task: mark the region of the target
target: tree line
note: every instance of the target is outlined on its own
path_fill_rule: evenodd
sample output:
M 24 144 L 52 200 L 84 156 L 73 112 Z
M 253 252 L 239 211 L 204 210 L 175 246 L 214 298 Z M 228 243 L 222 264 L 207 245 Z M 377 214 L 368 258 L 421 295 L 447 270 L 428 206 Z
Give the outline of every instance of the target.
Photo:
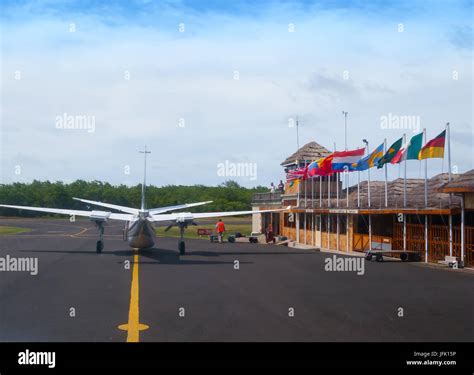
M 68 184 L 59 181 L 55 182 L 34 180 L 30 183 L 0 184 L 0 204 L 6 204 L 28 206 L 62 208 L 82 210 L 93 209 L 101 209 L 95 206 L 90 208 L 84 203 L 71 199 L 74 197 L 138 208 L 141 202 L 141 184 L 133 186 L 119 185 L 112 185 L 106 182 L 77 180 Z M 147 208 L 151 208 L 203 201 L 213 201 L 213 203 L 188 209 L 185 211 L 197 212 L 247 210 L 251 209 L 252 194 L 269 191 L 266 187 L 259 186 L 252 188 L 246 188 L 233 181 L 227 181 L 217 186 L 194 185 L 190 186 L 178 185 L 168 185 L 160 187 L 154 186 L 146 186 L 146 198 Z M 0 208 L 0 216 L 25 216 L 32 217 L 49 215 L 44 213 Z

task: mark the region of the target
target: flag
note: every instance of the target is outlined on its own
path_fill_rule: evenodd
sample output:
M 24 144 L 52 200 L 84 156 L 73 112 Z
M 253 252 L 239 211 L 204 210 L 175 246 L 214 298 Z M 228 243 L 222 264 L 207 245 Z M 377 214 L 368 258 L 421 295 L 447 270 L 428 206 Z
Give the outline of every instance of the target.
M 303 173 L 298 169 L 296 169 L 287 172 L 286 177 L 287 182 L 293 181 L 301 178 Z
M 433 139 L 426 143 L 426 145 L 420 150 L 418 158 L 421 160 L 429 158 L 443 158 L 444 156 L 445 141 L 446 135 L 446 130 L 445 130 Z
M 363 156 L 366 151 L 363 148 L 359 149 L 347 151 L 334 152 L 333 154 L 331 170 L 334 172 L 339 172 L 350 171 L 351 166 L 359 161 Z
M 400 138 L 390 146 L 390 147 L 386 152 L 384 156 L 379 160 L 377 164 L 377 168 L 382 168 L 386 163 L 390 163 L 402 146 L 403 138 Z
M 319 175 L 320 171 L 321 172 L 320 168 L 320 164 L 323 160 L 325 158 L 321 158 L 316 161 L 314 161 L 308 165 L 308 176 L 312 176 Z
M 289 187 L 292 188 L 293 186 L 297 186 L 300 180 L 298 179 L 293 179 L 295 180 L 291 180 L 289 184 Z
M 423 133 L 419 133 L 411 138 L 407 151 L 405 160 L 418 160 L 419 153 L 422 147 L 423 137 Z
M 318 164 L 319 168 L 318 169 L 318 175 L 321 176 L 330 176 L 333 174 L 332 167 L 332 162 L 334 153 L 333 153 L 329 155 L 320 160 Z
M 384 156 L 383 149 L 384 149 L 384 145 L 382 142 L 377 148 L 364 158 L 360 159 L 357 163 L 353 163 L 351 166 L 351 170 L 356 171 L 363 171 L 378 165 L 379 160 Z
M 423 133 L 419 133 L 411 138 L 409 142 L 405 143 L 396 154 L 391 161 L 392 164 L 400 163 L 401 161 L 408 160 L 418 160 L 418 155 L 421 149 L 422 145 Z
M 286 176 L 287 182 L 289 182 L 295 180 L 306 180 L 308 177 L 308 169 L 309 165 L 308 165 L 304 168 L 297 168 L 293 170 L 288 171 Z
M 307 166 L 307 177 L 320 176 L 326 176 L 332 174 L 331 168 L 332 154 L 331 154 L 326 157 L 318 159 L 319 160 L 314 161 Z

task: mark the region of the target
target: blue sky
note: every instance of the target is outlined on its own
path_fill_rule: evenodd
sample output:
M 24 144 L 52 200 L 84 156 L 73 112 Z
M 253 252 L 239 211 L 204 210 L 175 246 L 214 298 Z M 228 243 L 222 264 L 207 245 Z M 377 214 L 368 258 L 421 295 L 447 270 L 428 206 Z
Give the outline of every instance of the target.
M 430 138 L 438 134 L 449 120 L 452 125 L 453 164 L 461 172 L 473 168 L 472 55 L 472 1 L 334 1 L 330 2 L 248 1 L 4 1 L 1 15 L 2 35 L 1 181 L 100 179 L 115 183 L 135 184 L 141 180 L 141 160 L 137 150 L 147 143 L 152 152 L 150 160 L 150 184 L 217 184 L 228 178 L 217 174 L 217 165 L 226 161 L 256 164 L 258 173 L 256 180 L 243 175 L 235 180 L 244 185 L 268 184 L 284 177 L 279 163 L 296 149 L 296 134 L 288 122 L 297 115 L 300 121 L 300 144 L 314 140 L 329 148 L 342 148 L 344 140 L 342 110 L 348 111 L 349 148 L 361 147 L 364 137 L 375 147 L 386 138 L 389 143 L 401 136 L 405 130 L 381 127 L 381 117 L 414 116 Z M 94 132 L 77 129 L 59 129 L 55 127 L 56 118 L 64 114 L 94 117 Z M 429 161 L 430 175 L 447 170 L 446 161 Z M 418 178 L 423 171 L 418 162 L 410 162 L 407 175 Z M 399 176 L 398 166 L 389 170 L 391 179 Z

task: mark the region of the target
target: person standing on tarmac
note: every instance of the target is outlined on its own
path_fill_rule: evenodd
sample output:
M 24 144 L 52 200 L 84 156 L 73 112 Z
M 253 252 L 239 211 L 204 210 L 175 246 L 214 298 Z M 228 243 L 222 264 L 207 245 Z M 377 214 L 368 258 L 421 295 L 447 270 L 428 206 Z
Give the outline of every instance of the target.
M 271 222 L 270 224 L 269 222 L 266 232 L 266 241 L 267 243 L 275 241 L 274 240 L 273 227 Z
M 218 239 L 219 243 L 223 243 L 223 237 L 225 230 L 225 225 L 221 218 L 219 219 L 215 227 L 217 231 Z

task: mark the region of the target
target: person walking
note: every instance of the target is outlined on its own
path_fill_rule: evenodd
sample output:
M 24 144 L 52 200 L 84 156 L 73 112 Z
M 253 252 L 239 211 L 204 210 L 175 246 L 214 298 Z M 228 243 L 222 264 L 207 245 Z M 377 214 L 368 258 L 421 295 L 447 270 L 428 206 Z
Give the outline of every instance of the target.
M 269 223 L 266 232 L 266 241 L 267 243 L 272 242 L 274 242 L 274 238 L 273 229 L 272 223 Z
M 223 243 L 223 237 L 225 230 L 225 225 L 221 218 L 219 219 L 215 227 L 217 231 L 218 239 L 219 243 Z

